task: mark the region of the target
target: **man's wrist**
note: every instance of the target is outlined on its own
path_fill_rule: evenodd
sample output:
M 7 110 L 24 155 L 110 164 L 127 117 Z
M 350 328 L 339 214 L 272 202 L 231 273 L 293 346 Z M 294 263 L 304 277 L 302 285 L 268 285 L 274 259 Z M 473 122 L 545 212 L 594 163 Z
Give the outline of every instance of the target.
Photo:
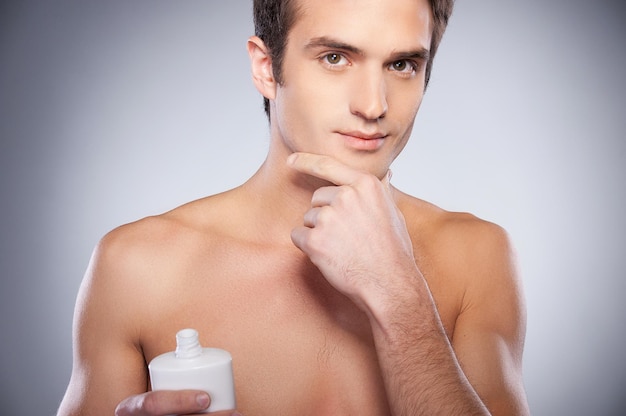
M 395 338 L 394 332 L 404 332 L 418 321 L 423 324 L 429 321 L 428 316 L 437 315 L 433 299 L 427 284 L 420 271 L 416 267 L 415 270 L 394 275 L 384 287 L 372 292 L 370 297 L 365 296 L 365 310 L 370 320 L 370 324 L 375 331 L 380 331 L 387 337 Z

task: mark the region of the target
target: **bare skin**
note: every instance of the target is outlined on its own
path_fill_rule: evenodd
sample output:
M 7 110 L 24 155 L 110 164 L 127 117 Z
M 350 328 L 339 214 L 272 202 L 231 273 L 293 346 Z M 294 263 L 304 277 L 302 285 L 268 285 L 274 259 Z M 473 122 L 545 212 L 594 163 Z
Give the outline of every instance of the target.
M 81 295 L 77 337 L 81 339 L 78 366 L 89 380 L 81 402 L 83 409 L 102 409 L 101 414 L 110 414 L 123 398 L 149 389 L 145 362 L 174 348 L 174 333 L 184 327 L 198 328 L 204 345 L 227 349 L 233 356 L 239 410 L 250 415 L 301 414 L 390 414 L 369 319 L 351 301 L 333 289 L 289 239 L 293 223 L 270 214 L 262 201 L 246 190 L 248 184 L 238 190 L 189 204 L 159 217 L 146 219 L 113 231 L 101 243 L 95 253 Z M 494 414 L 516 414 L 510 410 L 523 408 L 520 388 L 522 320 L 519 289 L 503 231 L 466 214 L 447 213 L 428 204 L 393 191 L 411 232 L 416 262 L 433 295 L 442 325 L 466 374 Z M 73 377 L 77 387 L 83 380 Z M 492 323 L 508 327 L 503 331 Z
M 373 1 L 355 9 L 349 1 L 332 3 L 337 16 L 352 15 L 364 27 L 376 29 L 380 21 L 395 21 L 394 29 L 368 30 L 338 24 L 323 1 L 310 2 L 307 14 L 293 27 L 284 63 L 286 84 L 280 85 L 272 78 L 271 61 L 263 44 L 257 37 L 248 42 L 255 85 L 271 102 L 271 144 L 266 162 L 249 181 L 237 188 L 119 228 L 108 234 L 96 248 L 78 298 L 75 322 L 75 358 L 72 378 L 59 413 L 64 415 L 85 414 L 155 415 L 196 412 L 208 406 L 207 397 L 196 392 L 150 392 L 146 362 L 175 347 L 174 334 L 184 326 L 198 329 L 203 345 L 227 349 L 233 355 L 238 411 L 250 415 L 343 415 L 528 414 L 521 373 L 525 320 L 523 300 L 507 236 L 501 228 L 467 214 L 450 213 L 393 188 L 387 170 L 408 139 L 423 90 L 423 64 L 398 58 L 398 52 L 423 51 L 430 39 L 428 2 L 411 0 Z M 332 84 L 332 96 L 319 93 Z

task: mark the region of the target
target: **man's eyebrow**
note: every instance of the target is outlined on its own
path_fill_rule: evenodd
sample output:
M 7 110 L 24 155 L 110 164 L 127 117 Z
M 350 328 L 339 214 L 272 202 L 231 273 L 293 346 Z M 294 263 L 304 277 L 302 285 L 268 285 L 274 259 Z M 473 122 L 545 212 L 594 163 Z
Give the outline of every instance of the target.
M 308 49 L 321 48 L 325 48 L 346 51 L 359 55 L 364 55 L 364 52 L 360 49 L 354 46 L 341 41 L 336 40 L 328 37 L 323 36 L 321 37 L 312 38 L 306 45 L 305 48 Z
M 430 51 L 425 48 L 421 48 L 416 50 L 403 52 L 402 51 L 393 53 L 390 59 L 394 61 L 398 60 L 411 59 L 426 61 L 430 58 Z
M 357 55 L 365 55 L 364 51 L 357 47 L 341 41 L 324 36 L 313 38 L 305 45 L 305 49 L 325 48 L 343 51 L 347 51 Z M 393 61 L 407 59 L 428 60 L 431 52 L 425 48 L 420 48 L 414 50 L 394 52 L 391 56 L 390 60 Z

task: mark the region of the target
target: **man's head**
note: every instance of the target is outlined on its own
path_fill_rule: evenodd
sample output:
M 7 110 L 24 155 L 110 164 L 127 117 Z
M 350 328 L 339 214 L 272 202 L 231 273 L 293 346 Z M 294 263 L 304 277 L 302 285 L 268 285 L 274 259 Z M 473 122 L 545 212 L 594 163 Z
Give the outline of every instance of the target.
M 271 144 L 268 158 L 278 161 L 297 151 L 330 156 L 346 165 L 382 178 L 409 139 L 424 93 L 435 22 L 430 0 L 292 0 L 291 9 L 274 11 L 274 15 L 291 14 L 279 24 L 283 39 L 278 48 L 267 45 L 278 42 L 277 38 L 265 41 L 257 36 L 250 37 L 247 45 L 250 56 L 253 82 L 260 93 L 268 99 Z M 273 55 L 280 55 L 277 62 Z
M 278 83 L 282 83 L 282 63 L 288 35 L 290 30 L 298 18 L 301 11 L 298 0 L 254 0 L 253 10 L 255 33 L 266 45 L 272 58 L 274 77 Z M 433 29 L 431 41 L 429 58 L 425 70 L 425 86 L 427 86 L 430 76 L 434 57 L 452 12 L 454 0 L 429 0 L 433 17 Z M 269 116 L 269 100 L 264 98 L 265 113 Z

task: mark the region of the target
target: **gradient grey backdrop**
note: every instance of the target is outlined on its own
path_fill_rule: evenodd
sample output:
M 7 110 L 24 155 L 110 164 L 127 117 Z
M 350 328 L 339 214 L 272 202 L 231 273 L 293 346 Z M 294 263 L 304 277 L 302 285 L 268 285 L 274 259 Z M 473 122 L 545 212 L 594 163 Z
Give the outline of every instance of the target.
M 250 81 L 245 42 L 252 30 L 250 1 L 159 2 L 155 1 L 5 1 L 0 4 L 0 183 L 1 189 L 0 414 L 53 414 L 63 393 L 71 371 L 71 321 L 76 293 L 92 249 L 103 233 L 120 224 L 161 212 L 189 200 L 237 186 L 258 168 L 267 149 L 267 130 L 260 99 Z M 402 189 L 451 210 L 466 210 L 507 227 L 517 248 L 525 282 L 529 317 L 524 376 L 531 407 L 535 415 L 614 415 L 626 407 L 625 310 L 626 222 L 624 218 L 626 145 L 625 14 L 620 2 L 581 0 L 460 0 L 436 61 L 433 77 L 408 148 L 395 164 L 393 182 Z

